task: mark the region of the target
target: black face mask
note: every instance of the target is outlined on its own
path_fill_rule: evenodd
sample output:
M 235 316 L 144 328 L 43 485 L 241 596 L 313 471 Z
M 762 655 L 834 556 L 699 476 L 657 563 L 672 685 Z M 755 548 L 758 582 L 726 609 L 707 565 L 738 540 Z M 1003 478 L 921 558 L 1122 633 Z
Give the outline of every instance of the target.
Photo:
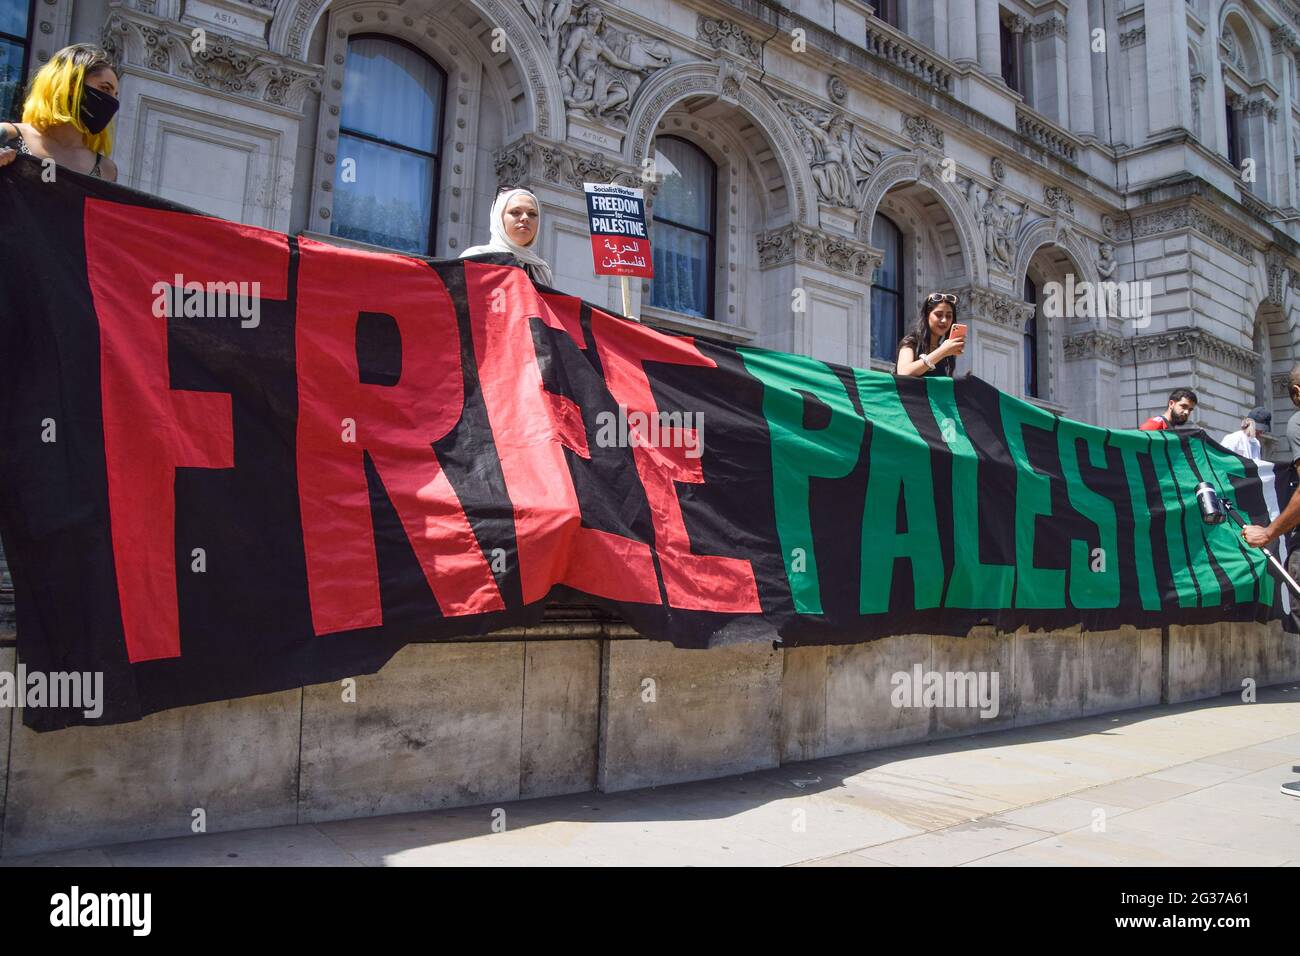
M 119 101 L 109 94 L 87 85 L 83 87 L 81 100 L 80 119 L 91 134 L 98 134 L 108 126 L 119 107 Z

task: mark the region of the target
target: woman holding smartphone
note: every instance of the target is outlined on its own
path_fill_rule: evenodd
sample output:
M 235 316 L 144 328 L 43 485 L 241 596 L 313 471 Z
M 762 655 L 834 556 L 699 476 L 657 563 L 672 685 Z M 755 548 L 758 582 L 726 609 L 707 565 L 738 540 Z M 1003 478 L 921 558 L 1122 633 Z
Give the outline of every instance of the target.
M 922 303 L 921 316 L 915 328 L 899 344 L 896 374 L 917 377 L 936 375 L 951 376 L 955 368 L 956 356 L 963 353 L 967 326 L 955 323 L 957 298 L 956 294 L 935 292 L 928 295 Z

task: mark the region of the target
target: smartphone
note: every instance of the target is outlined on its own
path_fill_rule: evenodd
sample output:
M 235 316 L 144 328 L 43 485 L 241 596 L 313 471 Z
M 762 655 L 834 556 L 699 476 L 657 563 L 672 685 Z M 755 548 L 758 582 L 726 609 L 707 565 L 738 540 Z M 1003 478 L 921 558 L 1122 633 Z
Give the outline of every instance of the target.
M 950 334 L 950 338 L 965 338 L 967 332 L 967 328 L 966 324 L 960 323 L 955 323 L 952 327 Z

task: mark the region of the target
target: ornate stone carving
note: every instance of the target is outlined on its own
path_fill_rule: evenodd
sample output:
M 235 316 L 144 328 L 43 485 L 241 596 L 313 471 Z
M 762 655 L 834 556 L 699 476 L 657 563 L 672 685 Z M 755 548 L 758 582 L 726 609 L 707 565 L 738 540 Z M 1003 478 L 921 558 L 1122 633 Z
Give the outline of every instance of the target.
M 1276 105 L 1262 95 L 1243 102 L 1240 107 L 1246 116 L 1266 115 L 1270 121 L 1276 121 L 1278 113 Z
M 1284 282 L 1287 272 L 1281 255 L 1273 250 L 1265 255 L 1266 274 L 1268 289 L 1266 299 L 1269 303 L 1279 306 L 1283 305 L 1284 299 Z
M 1003 189 L 997 185 L 985 192 L 984 199 L 980 200 L 980 187 L 972 180 L 966 180 L 966 193 L 984 237 L 986 254 L 989 266 L 1004 271 L 1011 270 L 1015 255 L 1015 238 L 1028 206 L 1022 205 L 1018 212 L 1009 207 Z
M 1027 320 L 1033 316 L 1035 309 L 1034 305 L 1014 296 L 988 289 L 968 287 L 958 291 L 959 315 L 969 316 L 973 319 L 992 322 L 1022 334 Z
M 1252 375 L 1259 360 L 1257 353 L 1233 345 L 1202 329 L 1177 329 L 1169 331 L 1119 340 L 1121 359 L 1135 350 L 1138 362 L 1164 362 L 1183 357 L 1191 357 L 1245 375 Z
M 1271 46 L 1273 53 L 1285 52 L 1294 54 L 1300 47 L 1300 40 L 1294 30 L 1283 24 L 1279 24 L 1270 31 Z
M 792 100 L 780 100 L 780 104 L 801 144 L 810 168 L 820 201 L 830 205 L 847 208 L 857 208 L 870 174 L 881 157 L 842 112 L 821 110 Z
M 1252 246 L 1245 238 L 1200 210 L 1185 205 L 1134 218 L 1130 221 L 1126 219 L 1115 223 L 1115 239 L 1122 242 L 1130 239 L 1190 229 L 1224 246 L 1243 258 L 1250 258 Z
M 529 179 L 531 161 L 534 150 L 532 141 L 526 138 L 498 150 L 493 154 L 494 166 L 497 178 L 498 189 L 519 187 Z
M 1063 337 L 1064 360 L 1069 361 L 1098 358 L 1114 362 L 1119 362 L 1126 349 L 1123 338 L 1119 336 L 1095 330 Z
M 837 106 L 841 106 L 846 102 L 847 96 L 847 88 L 841 78 L 836 75 L 832 74 L 828 77 L 827 84 L 827 92 L 829 97 Z
M 192 46 L 189 30 L 181 26 L 161 27 L 137 22 L 119 13 L 114 13 L 105 25 L 101 43 L 116 61 L 187 79 L 219 92 L 238 95 L 294 110 L 301 110 L 307 91 L 319 91 L 322 68 L 295 62 L 209 30 L 204 48 L 196 52 Z
M 1057 186 L 1048 185 L 1044 187 L 1044 200 L 1050 208 L 1059 213 L 1074 214 L 1074 205 L 1072 199 L 1065 189 Z
M 761 57 L 761 48 L 758 42 L 736 24 L 730 21 L 711 17 L 700 14 L 697 19 L 697 38 L 716 50 L 728 50 L 752 62 L 758 62 Z
M 756 236 L 756 244 L 761 269 L 792 262 L 804 262 L 824 265 L 832 270 L 859 278 L 869 278 L 879 262 L 879 256 L 864 244 L 794 223 Z
M 580 191 L 584 182 L 614 183 L 629 187 L 644 189 L 647 200 L 651 200 L 658 190 L 657 182 L 642 180 L 639 170 L 611 160 L 607 155 L 597 152 L 586 154 L 574 148 L 542 139 L 531 133 L 526 133 L 517 140 L 495 151 L 493 157 L 498 188 L 547 183 Z
M 611 183 L 636 188 L 646 185 L 634 171 L 614 165 L 603 155 L 597 152 L 585 156 L 570 148 L 553 146 L 542 146 L 540 153 L 543 178 L 552 183 L 564 184 L 581 191 L 584 182 Z
M 667 66 L 671 60 L 669 48 L 662 42 L 609 26 L 601 8 L 592 4 L 572 8 L 567 22 L 558 28 L 562 41 L 558 62 L 562 93 L 569 112 L 574 115 L 602 121 L 621 128 L 626 125 L 629 110 L 639 88 L 652 72 Z
M 1107 281 L 1112 276 L 1117 266 L 1117 262 L 1114 256 L 1114 248 L 1112 244 L 1102 240 L 1098 245 L 1097 270 L 1100 280 Z
M 1045 19 L 1032 24 L 1029 31 L 1031 37 L 1036 40 L 1041 38 L 1055 36 L 1066 37 L 1066 20 L 1058 14 L 1054 14 Z
M 738 100 L 742 85 L 748 76 L 742 64 L 728 57 L 722 57 L 719 61 L 719 94 L 733 101 Z
M 1002 182 L 1005 178 L 1005 168 L 1002 161 L 999 157 L 995 156 L 991 160 L 990 167 L 992 178 L 997 182 Z
M 1225 59 L 1240 71 L 1245 72 L 1245 64 L 1244 55 L 1239 42 L 1234 32 L 1230 28 L 1224 30 L 1220 37 L 1220 43 Z
M 928 143 L 941 151 L 944 147 L 944 132 L 925 115 L 905 115 L 903 119 L 903 132 L 915 143 Z
M 1129 49 L 1133 47 L 1145 44 L 1146 36 L 1146 28 L 1143 26 L 1120 34 L 1119 40 L 1121 49 Z

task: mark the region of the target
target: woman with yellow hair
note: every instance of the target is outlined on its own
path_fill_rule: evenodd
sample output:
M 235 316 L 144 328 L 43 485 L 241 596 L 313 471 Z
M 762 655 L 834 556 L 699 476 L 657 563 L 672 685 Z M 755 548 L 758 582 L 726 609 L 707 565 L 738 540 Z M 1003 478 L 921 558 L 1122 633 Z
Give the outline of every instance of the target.
M 112 147 L 111 121 L 118 108 L 118 76 L 107 54 L 92 44 L 75 44 L 56 52 L 34 77 L 25 100 L 20 123 L 0 123 L 0 160 L 0 167 L 12 162 L 18 153 L 25 153 L 40 159 L 50 159 L 60 166 L 115 182 L 118 170 L 108 155 Z

